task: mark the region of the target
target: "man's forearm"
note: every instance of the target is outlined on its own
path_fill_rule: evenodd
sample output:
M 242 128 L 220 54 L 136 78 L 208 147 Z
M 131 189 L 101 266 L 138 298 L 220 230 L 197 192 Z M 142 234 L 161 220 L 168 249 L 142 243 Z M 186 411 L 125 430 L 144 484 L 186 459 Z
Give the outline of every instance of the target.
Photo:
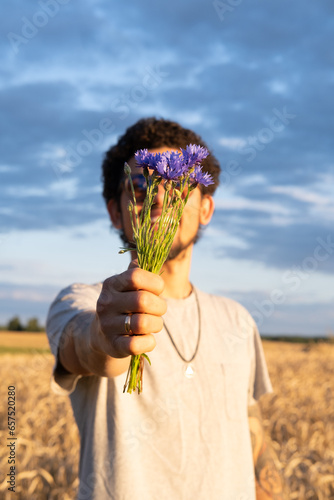
M 92 329 L 97 327 L 95 312 L 79 313 L 66 327 L 61 338 L 59 349 L 59 359 L 62 365 L 68 372 L 83 375 L 97 375 L 105 377 L 114 377 L 126 371 L 129 364 L 129 358 L 113 358 L 101 352 L 98 352 L 92 348 Z
M 264 441 L 259 454 L 255 468 L 256 490 L 256 496 L 257 500 L 283 500 L 285 499 L 281 477 L 273 459 L 273 451 L 269 445 Z
M 266 440 L 263 428 L 261 414 L 257 404 L 250 406 L 248 410 L 250 430 L 253 452 L 256 486 L 256 496 L 257 500 L 285 500 L 286 497 L 284 493 L 283 482 L 274 460 L 275 455 L 273 450 Z

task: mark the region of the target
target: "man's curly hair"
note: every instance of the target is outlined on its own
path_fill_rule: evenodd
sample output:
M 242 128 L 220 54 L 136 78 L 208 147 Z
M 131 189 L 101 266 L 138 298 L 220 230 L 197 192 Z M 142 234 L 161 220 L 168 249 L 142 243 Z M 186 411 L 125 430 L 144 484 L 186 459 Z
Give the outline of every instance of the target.
M 119 202 L 120 193 L 119 187 L 124 175 L 124 163 L 132 158 L 137 150 L 146 148 L 151 149 L 163 147 L 169 147 L 177 149 L 181 147 L 184 148 L 189 144 L 195 144 L 207 147 L 201 137 L 189 129 L 186 129 L 177 123 L 172 121 L 151 117 L 142 119 L 127 129 L 125 133 L 119 139 L 116 145 L 112 146 L 105 155 L 102 167 L 103 195 L 106 203 L 113 199 Z M 213 178 L 214 184 L 205 187 L 201 186 L 202 193 L 212 195 L 215 191 L 219 184 L 220 165 L 217 159 L 211 153 L 202 163 L 204 171 L 207 171 Z

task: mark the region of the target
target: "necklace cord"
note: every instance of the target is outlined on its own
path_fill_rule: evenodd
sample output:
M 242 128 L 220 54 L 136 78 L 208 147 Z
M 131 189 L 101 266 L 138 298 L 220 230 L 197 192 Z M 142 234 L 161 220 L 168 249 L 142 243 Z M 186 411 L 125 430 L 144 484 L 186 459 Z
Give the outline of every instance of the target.
M 198 296 L 196 291 L 194 287 L 193 286 L 193 291 L 196 299 L 198 318 L 198 335 L 196 347 L 194 352 L 191 358 L 187 360 L 180 352 L 171 334 L 164 321 L 164 326 L 167 333 L 170 339 L 172 344 L 180 358 L 186 363 L 191 363 L 194 359 L 197 354 L 199 347 L 201 335 L 201 316 L 199 302 Z

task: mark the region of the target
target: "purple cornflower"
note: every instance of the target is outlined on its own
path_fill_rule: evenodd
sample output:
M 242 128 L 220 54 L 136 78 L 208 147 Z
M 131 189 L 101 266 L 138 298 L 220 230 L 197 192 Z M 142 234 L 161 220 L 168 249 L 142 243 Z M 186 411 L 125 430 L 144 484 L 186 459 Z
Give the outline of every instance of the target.
M 147 149 L 141 149 L 143 150 L 138 150 L 134 155 L 136 160 L 137 166 L 141 167 L 145 167 L 153 168 L 152 164 L 155 165 L 156 163 L 156 155 L 152 153 L 149 153 Z
M 134 155 L 137 163 L 137 167 L 140 167 L 144 168 L 146 167 L 155 171 L 158 172 L 157 165 L 162 161 L 164 161 L 164 157 L 165 153 L 151 153 L 146 149 L 145 149 L 137 151 Z
M 175 151 L 168 151 L 161 153 L 151 153 L 146 149 L 139 150 L 135 153 L 135 157 L 138 167 L 146 167 L 151 169 L 156 172 L 159 176 L 168 181 L 179 180 L 187 175 L 190 169 L 194 169 L 190 176 L 190 181 L 195 184 L 203 184 L 205 187 L 213 183 L 211 175 L 207 173 L 203 173 L 202 168 L 200 164 L 202 160 L 206 158 L 209 154 L 208 150 L 201 146 L 190 144 L 184 149 L 180 148 L 183 154 Z
M 202 168 L 200 165 L 196 165 L 193 172 L 191 174 L 190 178 L 192 182 L 193 183 L 197 184 L 201 184 L 206 187 L 209 185 L 214 183 L 212 176 L 209 173 L 205 172 L 203 174 Z
M 188 166 L 189 169 L 194 166 L 200 164 L 202 160 L 206 158 L 209 154 L 208 150 L 204 147 L 192 144 L 191 144 L 186 147 L 186 149 L 181 149 L 183 155 L 183 159 L 184 163 Z
M 174 180 L 178 179 L 184 175 L 188 170 L 188 166 L 184 165 L 183 158 L 181 154 L 177 152 L 170 152 L 168 151 L 161 154 L 160 161 L 156 165 L 156 171 L 160 176 L 166 180 Z

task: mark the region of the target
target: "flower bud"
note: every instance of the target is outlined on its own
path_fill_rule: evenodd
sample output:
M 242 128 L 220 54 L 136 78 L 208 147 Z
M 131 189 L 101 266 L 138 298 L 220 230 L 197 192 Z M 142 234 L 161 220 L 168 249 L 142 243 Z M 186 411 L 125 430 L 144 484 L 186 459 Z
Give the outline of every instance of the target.
M 146 180 L 148 179 L 149 175 L 149 170 L 147 166 L 144 166 L 143 169 L 143 174 Z
M 125 162 L 124 165 L 124 173 L 127 175 L 131 175 L 131 169 L 127 162 Z

